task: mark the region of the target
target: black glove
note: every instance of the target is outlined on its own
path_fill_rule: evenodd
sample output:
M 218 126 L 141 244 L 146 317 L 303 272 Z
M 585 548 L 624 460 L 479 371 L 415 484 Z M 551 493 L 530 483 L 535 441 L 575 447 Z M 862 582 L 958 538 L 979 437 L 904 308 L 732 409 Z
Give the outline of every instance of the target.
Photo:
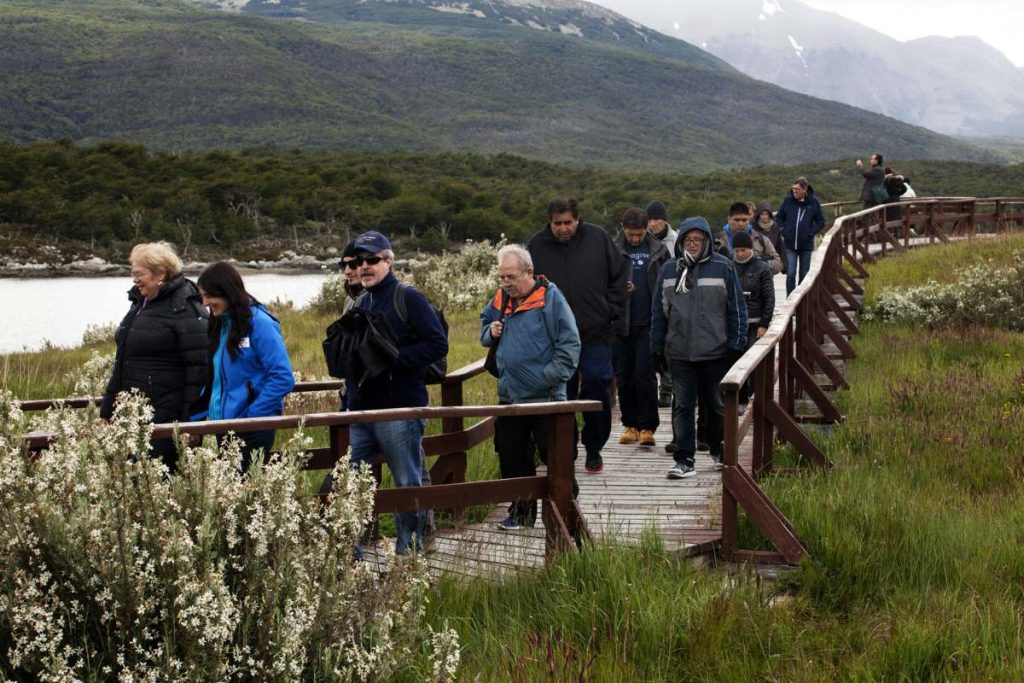
M 668 369 L 668 364 L 664 354 L 660 353 L 652 353 L 652 365 L 656 373 L 661 374 L 665 374 Z

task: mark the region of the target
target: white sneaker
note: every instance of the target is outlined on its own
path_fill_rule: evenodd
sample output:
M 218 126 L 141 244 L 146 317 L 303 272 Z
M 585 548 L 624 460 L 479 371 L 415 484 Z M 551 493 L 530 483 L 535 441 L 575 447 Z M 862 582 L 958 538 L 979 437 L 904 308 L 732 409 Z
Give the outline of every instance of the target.
M 691 466 L 678 463 L 668 471 L 667 476 L 668 479 L 681 479 L 691 477 L 696 475 L 695 469 Z

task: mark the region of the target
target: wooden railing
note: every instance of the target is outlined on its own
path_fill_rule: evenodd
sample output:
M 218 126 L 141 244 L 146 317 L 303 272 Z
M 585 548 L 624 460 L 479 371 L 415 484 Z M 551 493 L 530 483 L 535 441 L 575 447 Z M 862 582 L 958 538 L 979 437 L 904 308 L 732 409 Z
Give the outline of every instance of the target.
M 862 308 L 863 289 L 857 279 L 869 277 L 865 266 L 883 256 L 917 246 L 1024 228 L 1024 198 L 920 198 L 843 215 L 841 205 L 826 205 L 838 215 L 812 257 L 810 269 L 803 281 L 777 309 L 769 329 L 732 367 L 720 384 L 724 402 L 724 425 L 722 539 L 722 555 L 729 560 L 798 563 L 807 549 L 793 526 L 758 486 L 757 480 L 773 467 L 776 434 L 812 465 L 830 467 L 831 463 L 801 425 L 812 422 L 837 423 L 845 419 L 827 390 L 849 388 L 840 364 L 857 356 L 848 338 L 860 332 L 852 314 Z M 738 547 L 738 514 L 741 507 L 775 548 L 773 552 L 742 550 Z M 752 464 L 749 471 L 739 464 L 739 446 L 752 432 Z M 740 390 L 750 378 L 754 383 L 749 405 L 741 417 L 738 411 Z M 798 414 L 797 407 L 808 402 L 818 410 L 816 415 Z M 900 208 L 900 218 L 886 219 L 887 209 Z
M 483 360 L 450 374 L 441 390 L 444 399 L 454 404 L 448 406 L 347 412 L 337 412 L 154 425 L 152 438 L 213 435 L 275 429 L 326 428 L 330 430 L 331 446 L 315 451 L 306 468 L 330 470 L 348 448 L 349 425 L 408 419 L 440 419 L 444 433 L 423 438 L 426 454 L 441 456 L 431 471 L 434 484 L 430 486 L 376 490 L 374 515 L 394 512 L 433 509 L 460 510 L 472 505 L 535 500 L 542 501 L 542 516 L 546 532 L 546 553 L 549 558 L 557 551 L 579 548 L 592 538 L 573 495 L 575 445 L 573 439 L 577 413 L 598 410 L 602 405 L 596 401 L 578 401 L 492 406 L 461 406 L 462 386 L 465 380 L 481 373 Z M 485 481 L 465 482 L 466 451 L 492 434 L 494 421 L 498 416 L 549 415 L 546 473 L 538 476 Z M 47 448 L 54 435 L 45 431 L 23 436 L 29 450 L 37 452 Z M 468 428 L 462 428 L 467 418 L 483 418 Z M 335 388 L 333 383 L 318 383 L 320 390 Z

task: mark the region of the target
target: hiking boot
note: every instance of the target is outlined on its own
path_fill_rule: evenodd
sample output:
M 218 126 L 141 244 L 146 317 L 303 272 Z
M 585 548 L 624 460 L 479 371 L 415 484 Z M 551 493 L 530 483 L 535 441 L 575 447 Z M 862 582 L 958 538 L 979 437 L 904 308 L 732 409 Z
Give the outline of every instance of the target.
M 585 462 L 585 471 L 589 473 L 600 473 L 603 469 L 603 460 L 600 453 L 588 453 Z
M 675 480 L 692 477 L 696 475 L 695 469 L 691 466 L 686 464 L 676 463 L 674 467 L 667 472 L 667 478 Z
M 696 450 L 701 451 L 709 451 L 709 446 L 707 442 L 703 441 L 698 441 L 696 446 Z
M 636 443 L 640 436 L 640 434 L 636 428 L 632 427 L 627 427 L 623 432 L 619 440 L 619 444 L 626 445 Z
M 514 517 L 510 516 L 497 523 L 497 529 L 505 531 L 511 531 L 520 530 L 524 528 L 523 524 L 517 519 Z
M 671 454 L 679 450 L 679 446 L 674 440 L 669 442 L 669 443 L 665 445 L 665 452 Z
M 656 443 L 654 435 L 652 431 L 644 429 L 640 431 L 639 436 L 639 446 L 654 446 Z

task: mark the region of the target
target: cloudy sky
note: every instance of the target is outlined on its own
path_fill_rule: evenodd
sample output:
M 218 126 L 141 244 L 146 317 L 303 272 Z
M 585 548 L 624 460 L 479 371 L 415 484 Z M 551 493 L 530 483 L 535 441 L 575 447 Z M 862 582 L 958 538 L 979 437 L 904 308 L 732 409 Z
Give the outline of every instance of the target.
M 803 0 L 810 6 L 842 15 L 900 40 L 907 40 L 928 35 L 951 36 L 976 35 L 1003 52 L 1016 66 L 1024 66 L 1024 39 L 1020 36 L 1024 28 L 1024 0 Z M 645 21 L 645 11 L 654 6 L 662 10 L 656 13 L 663 16 L 665 9 L 682 2 L 704 2 L 708 0 L 590 0 L 641 22 Z M 784 6 L 790 4 L 782 0 Z

